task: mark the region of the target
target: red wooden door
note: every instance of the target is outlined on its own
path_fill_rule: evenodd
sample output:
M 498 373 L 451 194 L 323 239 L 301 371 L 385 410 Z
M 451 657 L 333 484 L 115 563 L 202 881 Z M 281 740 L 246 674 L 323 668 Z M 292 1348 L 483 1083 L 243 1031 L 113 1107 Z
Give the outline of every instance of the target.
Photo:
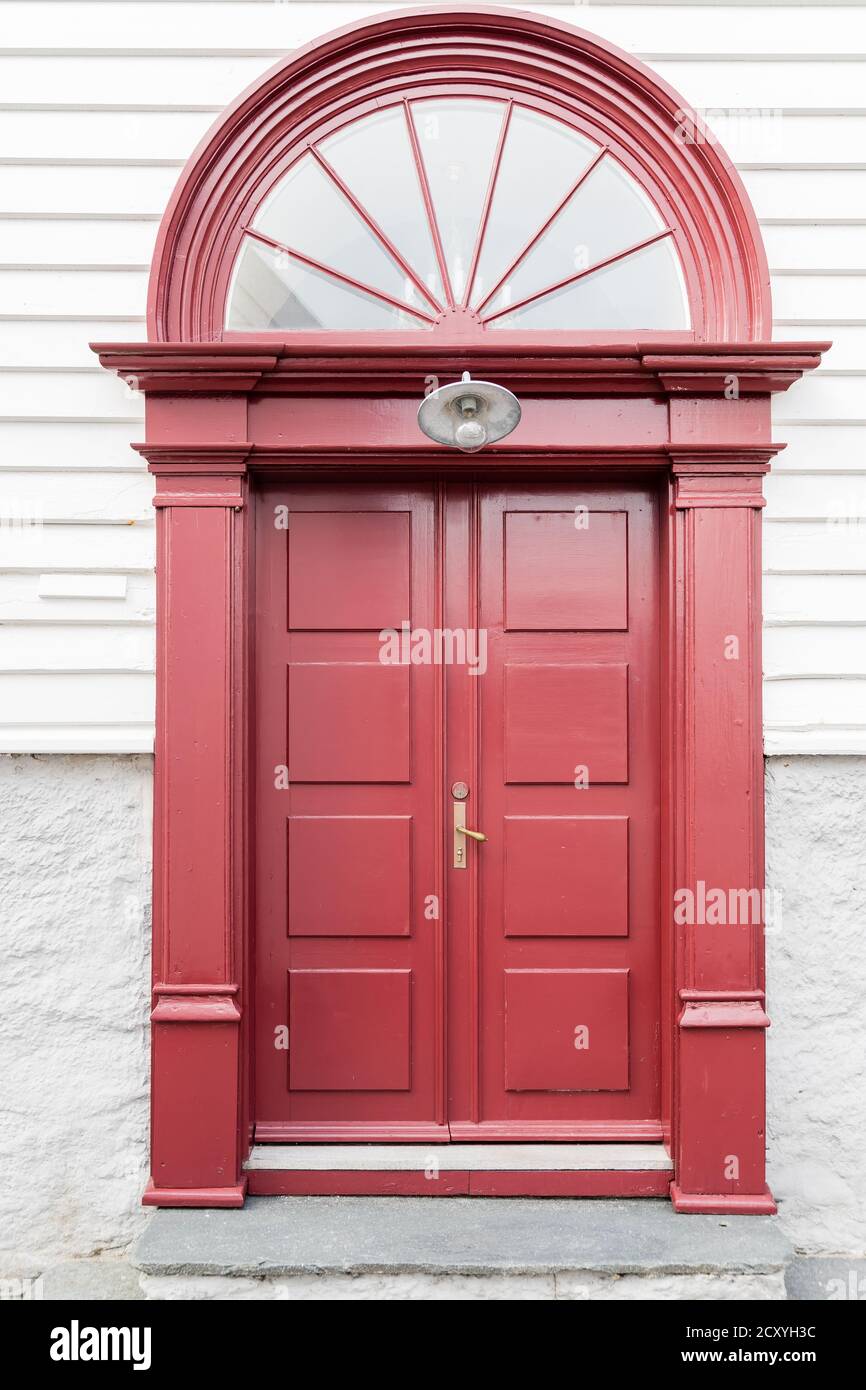
M 259 499 L 257 609 L 256 1135 L 259 1140 L 494 1139 L 639 1137 L 659 1132 L 659 974 L 658 970 L 659 650 L 655 497 L 648 490 L 596 484 L 452 485 L 289 485 L 264 490 Z M 488 836 L 484 843 L 454 836 L 452 784 L 466 783 L 465 823 Z

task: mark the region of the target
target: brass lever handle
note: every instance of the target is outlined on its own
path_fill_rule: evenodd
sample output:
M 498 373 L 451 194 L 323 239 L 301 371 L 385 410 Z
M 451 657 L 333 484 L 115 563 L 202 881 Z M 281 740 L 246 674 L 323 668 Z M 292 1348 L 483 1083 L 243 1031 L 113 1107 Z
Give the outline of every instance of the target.
M 466 812 L 465 800 L 456 798 L 453 802 L 453 868 L 458 869 L 465 869 L 467 865 L 467 857 L 465 845 L 466 838 L 470 838 L 476 841 L 485 841 L 487 837 L 482 832 L 470 829 L 465 826 Z

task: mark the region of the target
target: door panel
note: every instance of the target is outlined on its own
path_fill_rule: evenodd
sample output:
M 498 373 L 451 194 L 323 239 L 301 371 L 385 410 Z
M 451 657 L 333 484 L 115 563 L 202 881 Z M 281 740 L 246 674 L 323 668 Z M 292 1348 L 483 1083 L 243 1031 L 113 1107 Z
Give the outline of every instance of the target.
M 629 1009 L 628 969 L 510 969 L 505 971 L 505 1085 L 507 1092 L 542 1092 L 575 1093 L 593 1091 L 623 1091 L 629 1087 L 628 1013 Z
M 409 621 L 418 627 L 436 627 L 438 602 L 434 488 L 299 485 L 265 490 L 259 500 L 257 579 L 257 882 L 256 910 L 257 1044 L 256 1081 L 258 1129 L 268 1138 L 331 1139 L 445 1138 L 441 917 L 430 915 L 429 901 L 441 898 L 441 721 L 439 673 L 432 666 L 382 664 L 380 634 Z M 280 785 L 274 769 L 288 767 Z
M 658 921 L 659 750 L 656 502 L 650 491 L 590 484 L 540 485 L 531 488 L 482 486 L 466 502 L 468 535 L 475 538 L 478 621 L 487 634 L 487 674 L 470 682 L 450 672 L 449 729 L 473 725 L 458 753 L 449 738 L 449 774 L 471 784 L 466 823 L 486 833 L 488 841 L 468 847 L 475 884 L 462 887 L 466 900 L 459 926 L 449 913 L 453 1005 L 471 1018 L 458 1055 L 451 1051 L 451 1134 L 462 1139 L 619 1137 L 643 1133 L 658 1117 L 659 980 Z
M 656 502 L 649 489 L 591 483 L 494 486 L 464 483 L 268 487 L 259 497 L 257 672 L 256 1112 L 258 1138 L 298 1140 L 643 1137 L 658 1120 L 659 981 L 658 976 L 659 660 Z M 458 640 L 427 643 L 396 663 L 382 662 L 382 635 L 408 621 L 413 635 L 443 628 Z M 466 825 L 484 831 L 486 842 L 465 841 L 464 868 L 453 868 L 451 784 L 467 783 Z
M 506 936 L 624 936 L 628 934 L 628 816 L 505 816 L 503 824 L 503 886 L 504 932 Z
M 614 663 L 550 663 L 534 659 L 504 664 L 503 712 L 505 728 L 505 780 L 510 783 L 566 783 L 573 787 L 579 775 L 597 782 L 624 782 L 628 781 L 627 665 Z

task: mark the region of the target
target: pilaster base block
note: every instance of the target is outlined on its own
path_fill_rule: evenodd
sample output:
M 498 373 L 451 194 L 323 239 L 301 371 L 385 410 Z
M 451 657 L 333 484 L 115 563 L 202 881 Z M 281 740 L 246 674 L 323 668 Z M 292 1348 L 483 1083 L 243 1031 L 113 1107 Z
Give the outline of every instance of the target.
M 765 1186 L 762 1192 L 752 1193 L 699 1193 L 683 1192 L 677 1183 L 672 1183 L 670 1190 L 671 1202 L 676 1212 L 692 1214 L 745 1215 L 774 1215 L 778 1210 L 769 1188 Z
M 142 1205 L 147 1206 L 178 1208 L 243 1208 L 247 1192 L 248 1181 L 245 1176 L 240 1183 L 223 1187 L 205 1188 L 159 1188 L 150 1180 L 142 1197 Z

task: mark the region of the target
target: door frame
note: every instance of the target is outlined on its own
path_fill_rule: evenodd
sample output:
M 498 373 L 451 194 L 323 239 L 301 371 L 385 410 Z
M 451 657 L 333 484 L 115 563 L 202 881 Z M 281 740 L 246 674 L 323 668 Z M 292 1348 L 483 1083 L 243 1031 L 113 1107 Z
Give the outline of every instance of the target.
M 780 446 L 772 441 L 770 399 L 818 365 L 826 343 L 772 343 L 769 274 L 754 213 L 731 162 L 673 89 L 615 47 L 567 24 L 506 10 L 437 9 L 376 16 L 307 46 L 273 69 L 230 107 L 190 159 L 163 218 L 151 275 L 147 343 L 93 344 L 103 365 L 146 396 L 146 442 L 138 445 L 157 481 L 157 700 L 153 981 L 152 1178 L 143 1201 L 164 1206 L 240 1206 L 248 1189 L 244 1166 L 252 1140 L 250 986 L 254 918 L 249 773 L 255 714 L 249 680 L 253 617 L 251 494 L 259 477 L 274 471 L 320 478 L 434 470 L 466 473 L 465 459 L 422 438 L 414 417 L 431 379 L 456 380 L 464 370 L 510 387 L 525 406 L 518 432 L 473 458 L 472 470 L 655 473 L 665 490 L 661 534 L 663 638 L 662 1019 L 663 1126 L 675 1167 L 671 1196 L 680 1211 L 766 1213 L 776 1210 L 765 1180 L 763 921 L 737 927 L 676 924 L 673 892 L 708 885 L 728 895 L 763 889 L 760 537 L 763 475 Z M 693 267 L 691 333 L 487 333 L 453 315 L 424 335 L 244 334 L 224 333 L 221 291 L 243 213 L 286 150 L 330 111 L 454 71 L 542 92 L 623 152 L 674 214 L 679 249 Z
M 574 445 L 571 411 L 550 415 L 540 414 L 527 446 L 495 446 L 472 460 L 474 472 L 652 474 L 661 482 L 662 664 L 662 1110 L 664 1137 L 674 1161 L 673 1203 L 681 1211 L 767 1213 L 776 1209 L 765 1180 L 763 921 L 739 929 L 674 925 L 674 890 L 704 883 L 728 892 L 763 887 L 763 772 L 761 718 L 760 514 L 763 476 L 779 446 L 769 441 L 769 395 L 817 364 L 817 349 L 764 346 L 763 353 L 716 348 L 711 369 L 678 353 L 669 366 L 633 353 L 651 400 L 665 399 L 659 420 L 671 437 L 652 444 L 622 442 L 623 430 L 640 435 L 645 400 L 586 396 L 577 404 L 595 409 L 621 441 L 605 447 Z M 152 1111 L 152 1178 L 143 1201 L 164 1206 L 239 1206 L 248 1190 L 244 1165 L 252 1143 L 251 1085 L 252 831 L 248 774 L 254 725 L 249 669 L 253 625 L 251 492 L 263 475 L 329 478 L 465 470 L 463 459 L 423 442 L 366 444 L 347 466 L 346 450 L 310 443 L 310 418 L 300 421 L 297 440 L 273 439 L 272 415 L 256 416 L 255 389 L 282 360 L 264 366 L 255 350 L 230 349 L 240 381 L 227 395 L 221 350 L 203 346 L 178 365 L 168 344 L 102 349 L 102 360 L 148 393 L 148 442 L 138 446 L 156 479 L 158 604 Z M 359 400 L 350 394 L 313 401 L 323 437 L 336 408 Z M 741 420 L 733 435 L 765 433 L 766 442 L 733 443 L 720 425 L 720 407 Z M 724 380 L 749 373 L 750 396 L 725 400 Z M 390 401 L 405 404 L 405 381 L 384 380 Z M 726 660 L 722 638 L 732 634 L 742 646 L 739 661 Z M 441 375 L 459 377 L 468 353 L 456 353 Z M 576 369 L 593 376 L 600 363 L 584 355 Z

